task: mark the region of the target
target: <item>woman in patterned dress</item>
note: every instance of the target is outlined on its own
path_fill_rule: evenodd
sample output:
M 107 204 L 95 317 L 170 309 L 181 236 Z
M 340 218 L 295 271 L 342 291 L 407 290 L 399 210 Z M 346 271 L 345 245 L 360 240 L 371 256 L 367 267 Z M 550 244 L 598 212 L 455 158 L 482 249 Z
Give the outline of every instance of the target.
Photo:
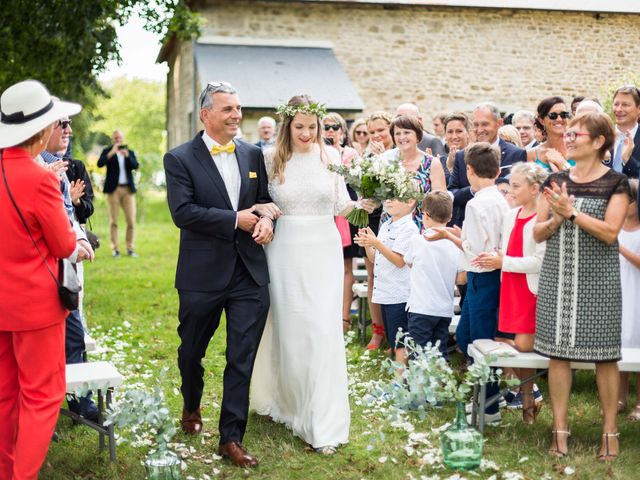
M 627 178 L 602 164 L 605 154 L 612 147 L 615 136 L 611 121 L 608 116 L 598 113 L 586 113 L 572 120 L 565 135 L 567 154 L 576 161 L 575 167 L 552 174 L 544 184 L 544 195 L 540 201 L 534 233 L 536 242 L 548 241 L 542 267 L 537 302 L 535 351 L 550 358 L 548 376 L 553 415 L 553 436 L 550 454 L 559 457 L 566 456 L 569 433 L 568 418 L 568 404 L 572 378 L 569 361 L 595 362 L 598 390 L 604 416 L 602 444 L 598 457 L 601 461 L 615 460 L 619 450 L 616 419 L 619 378 L 617 362 L 621 357 L 621 325 L 622 307 L 617 236 L 622 226 L 629 202 L 629 186 Z

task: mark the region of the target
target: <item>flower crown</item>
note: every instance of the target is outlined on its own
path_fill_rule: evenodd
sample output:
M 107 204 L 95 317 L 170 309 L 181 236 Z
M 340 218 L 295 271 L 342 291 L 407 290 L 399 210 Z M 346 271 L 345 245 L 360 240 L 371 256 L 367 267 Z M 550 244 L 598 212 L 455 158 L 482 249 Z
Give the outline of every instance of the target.
M 313 103 L 308 105 L 304 104 L 292 105 L 286 104 L 282 104 L 278 105 L 276 109 L 276 113 L 283 117 L 288 116 L 292 117 L 299 113 L 315 115 L 322 119 L 327 113 L 327 110 L 324 104 L 317 103 Z

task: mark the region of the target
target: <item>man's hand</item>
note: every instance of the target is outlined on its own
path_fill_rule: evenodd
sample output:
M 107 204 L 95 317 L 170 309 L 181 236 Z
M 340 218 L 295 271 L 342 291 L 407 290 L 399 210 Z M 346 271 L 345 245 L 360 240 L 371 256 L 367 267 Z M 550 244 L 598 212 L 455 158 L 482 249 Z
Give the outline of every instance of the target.
M 83 180 L 78 180 L 70 182 L 70 194 L 72 202 L 76 206 L 80 204 L 80 199 L 85 193 L 85 184 Z
M 77 241 L 78 247 L 78 253 L 76 261 L 78 263 L 86 259 L 92 261 L 95 257 L 95 253 L 90 244 L 85 239 L 81 239 Z
M 256 224 L 255 228 L 253 232 L 252 237 L 257 244 L 262 245 L 268 244 L 273 238 L 273 224 L 271 220 L 267 217 L 262 217 Z
M 67 162 L 62 160 L 58 160 L 54 162 L 49 164 L 45 164 L 45 168 L 46 168 L 54 172 L 58 177 L 60 179 L 62 178 L 62 174 L 63 176 L 68 168 L 67 163 Z
M 634 140 L 631 136 L 629 131 L 624 133 L 624 140 L 622 154 L 622 159 L 625 164 L 631 157 L 633 153 L 635 147 Z
M 258 204 L 254 205 L 254 212 L 260 216 L 264 216 L 268 217 L 272 220 L 279 218 L 282 214 L 282 213 L 278 206 L 274 203 L 266 203 L 264 204 Z
M 237 217 L 237 228 L 238 228 L 249 233 L 253 233 L 255 226 L 259 219 L 256 215 L 254 215 L 255 206 L 252 206 L 251 208 L 239 211 Z

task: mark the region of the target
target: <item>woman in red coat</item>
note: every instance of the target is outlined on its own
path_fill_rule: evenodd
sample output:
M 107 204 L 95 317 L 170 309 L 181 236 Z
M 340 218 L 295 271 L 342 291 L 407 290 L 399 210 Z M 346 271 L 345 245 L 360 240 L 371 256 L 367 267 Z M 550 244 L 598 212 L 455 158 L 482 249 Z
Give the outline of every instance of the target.
M 81 107 L 72 103 L 52 101 L 47 89 L 37 81 L 29 80 L 10 86 L 0 97 L 0 230 L 0 371 L 0 480 L 35 480 L 46 455 L 65 392 L 65 362 L 64 349 L 66 312 L 59 299 L 56 284 L 43 262 L 42 256 L 53 273 L 58 273 L 58 259 L 70 256 L 76 248 L 76 238 L 61 201 L 60 183 L 55 174 L 38 164 L 35 159 L 44 149 L 60 118 L 78 113 Z M 29 228 L 33 241 L 18 214 L 9 193 L 13 198 Z

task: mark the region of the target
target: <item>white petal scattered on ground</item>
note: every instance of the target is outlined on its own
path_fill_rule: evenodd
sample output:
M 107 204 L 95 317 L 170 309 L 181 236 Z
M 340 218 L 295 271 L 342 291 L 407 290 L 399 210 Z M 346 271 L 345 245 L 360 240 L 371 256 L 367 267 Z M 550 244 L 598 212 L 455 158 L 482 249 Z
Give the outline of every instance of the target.
M 213 472 L 214 475 L 219 475 L 221 471 L 220 469 L 216 468 L 214 468 L 212 472 Z
M 569 466 L 566 466 L 564 470 L 563 469 L 563 474 L 566 475 L 572 475 L 575 473 L 575 469 Z
M 499 467 L 494 461 L 488 460 L 487 460 L 483 458 L 481 461 L 480 468 L 482 471 L 491 470 L 495 471 L 499 471 Z
M 503 480 L 525 480 L 525 478 L 521 473 L 517 472 L 508 471 L 503 473 Z
M 387 456 L 383 456 L 378 459 L 379 462 L 384 464 L 384 462 L 385 464 L 388 458 Z
M 529 460 L 529 457 L 525 456 L 521 458 L 520 458 L 518 462 L 519 463 L 523 463 Z
M 448 422 L 443 425 L 439 427 L 435 428 L 431 428 L 432 432 L 436 433 L 440 433 L 444 431 L 450 427 L 452 425 Z
M 223 457 L 219 455 L 214 453 L 212 456 L 213 460 L 220 461 L 218 460 L 222 460 Z

